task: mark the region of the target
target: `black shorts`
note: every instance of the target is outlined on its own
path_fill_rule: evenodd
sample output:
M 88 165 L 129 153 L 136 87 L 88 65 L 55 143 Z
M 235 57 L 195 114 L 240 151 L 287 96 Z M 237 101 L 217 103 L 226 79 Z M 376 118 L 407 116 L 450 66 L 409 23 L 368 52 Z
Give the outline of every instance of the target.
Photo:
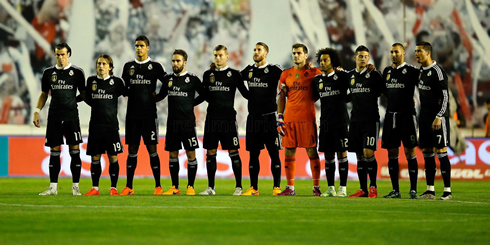
M 167 129 L 165 143 L 165 150 L 170 152 L 177 151 L 181 150 L 183 144 L 185 150 L 193 150 L 199 147 L 197 135 L 194 122 L 188 121 L 177 120 L 167 121 Z
M 73 121 L 64 121 L 48 120 L 46 131 L 45 146 L 51 147 L 55 147 L 64 144 L 63 136 L 65 137 L 67 145 L 77 145 L 83 142 L 81 134 L 80 125 L 79 120 Z
M 277 131 L 277 124 L 276 117 L 275 113 L 259 116 L 248 115 L 247 119 L 246 132 L 246 150 L 249 151 L 256 150 L 260 150 L 264 149 L 264 145 L 266 145 L 267 149 L 275 149 L 279 150 L 283 148 L 282 147 L 281 139 Z
M 392 149 L 400 147 L 402 141 L 405 148 L 412 148 L 417 147 L 416 116 L 410 113 L 399 113 L 387 112 L 385 116 L 384 124 L 383 126 L 382 145 L 381 147 L 385 149 Z
M 237 127 L 237 123 L 235 119 L 213 119 L 209 117 L 206 117 L 204 131 L 203 148 L 210 150 L 211 149 L 217 149 L 219 141 L 221 142 L 221 146 L 223 150 L 235 150 L 240 148 Z
M 126 132 L 126 145 L 140 145 L 141 137 L 143 137 L 144 143 L 146 145 L 154 145 L 158 144 L 158 137 L 159 133 L 158 131 L 159 127 L 158 118 L 126 118 L 125 132 Z
M 124 152 L 124 150 L 121 142 L 120 137 L 118 130 L 94 131 L 89 130 L 89 134 L 87 146 L 87 150 L 86 154 L 92 156 L 106 153 L 110 155 L 116 155 L 120 153 Z
M 376 152 L 377 148 L 379 135 L 379 121 L 357 121 L 355 122 L 351 122 L 349 128 L 349 137 L 348 148 L 349 152 L 354 152 L 356 153 L 363 152 L 363 149 L 370 149 Z
M 436 116 L 424 115 L 426 114 L 420 114 L 419 123 L 419 146 L 421 149 L 428 148 L 432 148 L 441 149 L 449 145 L 449 117 L 443 117 L 441 124 L 441 129 L 437 130 L 432 130 L 432 124 Z
M 348 147 L 348 132 L 347 125 L 337 126 L 329 128 L 327 124 L 321 123 L 319 137 L 319 146 L 318 151 L 321 152 L 333 153 L 338 152 L 342 152 L 347 151 Z

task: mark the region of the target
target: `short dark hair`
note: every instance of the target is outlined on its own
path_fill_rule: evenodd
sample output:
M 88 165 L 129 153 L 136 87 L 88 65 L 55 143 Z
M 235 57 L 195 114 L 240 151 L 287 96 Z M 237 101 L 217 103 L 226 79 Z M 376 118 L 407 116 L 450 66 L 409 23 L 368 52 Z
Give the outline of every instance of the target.
M 180 49 L 175 49 L 173 53 L 173 55 L 179 55 L 183 56 L 185 62 L 186 61 L 187 61 L 188 56 L 186 52 L 184 50 Z
M 67 53 L 69 53 L 69 56 L 67 57 L 70 57 L 72 53 L 71 50 L 70 46 L 66 43 L 60 43 L 56 45 L 54 51 L 55 53 L 57 49 L 59 50 L 65 48 L 67 49 Z
M 110 67 L 111 68 L 113 68 L 109 71 L 109 75 L 113 75 L 113 71 L 114 67 L 113 60 L 110 55 L 105 54 L 101 54 L 96 60 L 96 68 L 97 66 L 98 59 L 103 58 L 107 60 Z
M 319 65 L 320 63 L 322 54 L 323 55 L 329 55 L 331 61 L 332 67 L 340 67 L 341 65 L 341 61 L 339 53 L 337 50 L 330 48 L 322 48 L 324 49 L 319 49 L 316 54 L 317 62 Z
M 405 48 L 403 44 L 399 43 L 396 43 L 392 44 L 392 47 L 394 47 L 398 46 L 402 48 L 404 52 L 405 50 Z
M 226 54 L 228 54 L 228 50 L 226 46 L 222 45 L 217 45 L 214 49 L 213 51 L 217 51 L 224 50 Z
M 292 49 L 302 48 L 305 54 L 308 54 L 308 50 L 306 46 L 306 45 L 300 43 L 296 43 L 292 45 Z
M 264 48 L 267 52 L 268 53 L 269 53 L 269 49 L 268 45 L 262 42 L 257 42 L 256 45 L 259 45 L 264 47 Z
M 369 53 L 370 52 L 368 48 L 366 46 L 362 45 L 361 45 L 357 47 L 355 51 L 356 56 L 358 52 L 360 52 L 364 51 Z
M 432 54 L 432 47 L 430 43 L 425 41 L 420 41 L 422 42 L 419 42 L 415 45 L 418 46 L 422 46 L 424 50 L 428 51 L 429 53 L 429 50 Z
M 142 35 L 138 36 L 135 40 L 135 42 L 140 41 L 144 41 L 146 45 L 146 46 L 150 46 L 150 42 L 148 38 L 146 37 L 148 36 Z

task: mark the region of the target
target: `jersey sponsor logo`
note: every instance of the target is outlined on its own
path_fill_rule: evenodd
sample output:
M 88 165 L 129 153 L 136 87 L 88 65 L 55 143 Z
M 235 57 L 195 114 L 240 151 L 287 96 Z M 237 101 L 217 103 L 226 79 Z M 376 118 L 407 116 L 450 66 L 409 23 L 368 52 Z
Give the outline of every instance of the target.
M 153 66 L 152 68 L 152 64 L 149 64 L 148 66 L 148 70 L 152 70 Z
M 431 89 L 431 87 L 423 84 L 423 80 L 422 82 L 421 80 L 418 86 L 419 89 L 421 90 L 430 91 Z
M 188 97 L 188 93 L 183 91 L 180 91 L 180 88 L 174 86 L 171 91 L 170 89 L 168 94 L 169 96 L 184 97 Z
M 407 72 L 406 68 L 405 67 L 402 71 L 402 74 L 406 74 Z
M 259 82 L 262 80 L 260 78 L 256 78 L 256 77 L 252 80 L 254 81 L 249 81 L 248 84 L 249 88 L 250 87 L 267 88 L 268 87 L 268 83 Z
M 396 78 L 392 78 L 394 79 L 391 79 L 391 83 L 389 83 L 385 86 L 388 88 L 394 88 L 392 89 L 401 88 L 405 88 L 405 84 L 401 83 L 398 83 Z
M 138 75 L 137 73 L 136 78 L 137 79 L 130 79 L 130 84 L 145 84 L 149 85 L 151 84 L 151 80 L 147 79 L 146 78 L 145 80 L 143 75 Z
M 232 75 L 232 74 L 230 70 L 227 74 L 228 77 L 231 77 Z
M 110 85 L 114 85 L 114 82 L 112 78 L 109 82 Z
M 73 76 L 74 74 L 73 70 L 70 70 L 69 73 L 70 76 Z
M 250 71 L 248 76 L 250 80 L 252 78 L 253 74 L 253 73 L 254 72 Z
M 185 80 L 186 83 L 189 83 L 190 82 L 190 78 L 188 77 L 186 77 Z
M 269 71 L 270 70 L 266 67 L 264 70 L 264 73 L 268 73 Z
M 359 83 L 360 84 L 356 84 L 356 88 L 352 88 L 351 91 L 353 93 L 370 93 L 370 88 L 363 87 L 363 85 Z

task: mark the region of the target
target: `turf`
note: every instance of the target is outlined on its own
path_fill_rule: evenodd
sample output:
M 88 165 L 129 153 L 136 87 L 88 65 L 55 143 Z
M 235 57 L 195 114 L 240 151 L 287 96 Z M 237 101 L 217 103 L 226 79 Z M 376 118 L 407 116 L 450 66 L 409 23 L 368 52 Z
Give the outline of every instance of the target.
M 37 196 L 48 184 L 48 179 L 18 178 L 0 178 L 0 244 L 213 244 L 416 244 L 488 244 L 490 217 L 490 200 L 489 196 L 490 182 L 453 181 L 453 200 L 449 201 L 408 199 L 409 182 L 401 182 L 402 199 L 330 198 L 311 196 L 311 181 L 303 180 L 296 181 L 297 197 L 271 197 L 272 180 L 259 180 L 261 196 L 231 196 L 234 190 L 234 179 L 217 179 L 217 196 L 153 196 L 153 179 L 135 179 L 135 196 L 108 196 L 109 179 L 101 179 L 101 196 L 72 196 L 70 179 L 60 179 L 58 196 Z M 378 186 L 381 196 L 389 193 L 391 185 L 388 181 L 379 181 Z M 91 185 L 90 179 L 82 179 L 80 185 L 83 192 L 88 191 Z M 358 186 L 357 181 L 348 181 L 348 194 L 355 192 Z M 206 180 L 201 179 L 196 182 L 197 192 L 205 190 Z M 441 196 L 442 182 L 436 180 L 436 195 Z M 423 182 L 419 181 L 419 192 L 423 192 Z M 122 178 L 120 186 L 125 184 Z M 250 183 L 245 179 L 244 184 Z

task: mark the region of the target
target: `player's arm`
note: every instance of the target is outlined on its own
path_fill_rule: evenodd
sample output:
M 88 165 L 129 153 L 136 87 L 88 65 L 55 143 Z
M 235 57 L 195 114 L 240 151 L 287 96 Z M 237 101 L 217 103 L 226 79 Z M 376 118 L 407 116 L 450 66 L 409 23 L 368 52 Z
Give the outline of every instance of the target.
M 203 84 L 199 79 L 199 78 L 196 77 L 195 80 L 196 80 L 195 85 L 195 89 L 198 95 L 194 100 L 194 106 L 196 106 L 200 104 L 206 100 L 206 90 Z
M 319 94 L 319 87 L 318 87 L 319 85 L 318 80 L 315 78 L 312 82 L 312 98 L 315 103 L 320 97 Z
M 439 86 L 442 91 L 442 98 L 439 99 L 440 103 L 439 104 L 440 106 L 439 111 L 436 116 L 433 122 L 432 127 L 435 131 L 441 128 L 442 120 L 441 121 L 442 118 L 445 114 L 448 107 L 449 96 L 448 87 L 448 79 L 446 74 L 441 70 L 441 71 L 440 75 L 439 72 L 437 77 L 439 78 Z
M 92 91 L 91 87 L 88 84 L 91 84 L 90 77 L 87 80 L 87 87 L 86 85 L 84 93 L 84 97 L 83 99 L 87 105 L 91 106 L 92 104 L 92 94 L 91 96 Z M 78 95 L 77 98 L 82 96 Z
M 286 104 L 286 100 L 287 88 L 285 83 L 285 79 L 281 74 L 281 77 L 279 83 L 279 90 L 280 90 L 278 99 L 277 104 L 277 112 L 278 116 L 277 123 L 277 128 L 278 132 L 281 136 L 285 136 L 285 131 L 283 130 L 287 127 L 284 121 L 284 115 L 283 115 L 285 108 Z
M 242 76 L 238 71 L 234 80 L 237 84 L 237 88 L 240 92 L 242 96 L 246 99 L 248 99 L 249 95 L 249 92 L 245 85 L 245 82 Z
M 46 102 L 48 97 L 48 93 L 43 91 L 42 91 L 38 99 L 38 100 L 35 112 L 34 113 L 34 117 L 33 122 L 35 126 L 39 128 L 40 126 L 40 118 L 39 114 Z
M 168 94 L 168 76 L 165 76 L 162 81 L 162 85 L 159 92 L 155 96 L 155 101 L 157 102 L 163 100 Z M 125 91 L 128 91 L 128 86 L 126 85 L 127 90 Z

